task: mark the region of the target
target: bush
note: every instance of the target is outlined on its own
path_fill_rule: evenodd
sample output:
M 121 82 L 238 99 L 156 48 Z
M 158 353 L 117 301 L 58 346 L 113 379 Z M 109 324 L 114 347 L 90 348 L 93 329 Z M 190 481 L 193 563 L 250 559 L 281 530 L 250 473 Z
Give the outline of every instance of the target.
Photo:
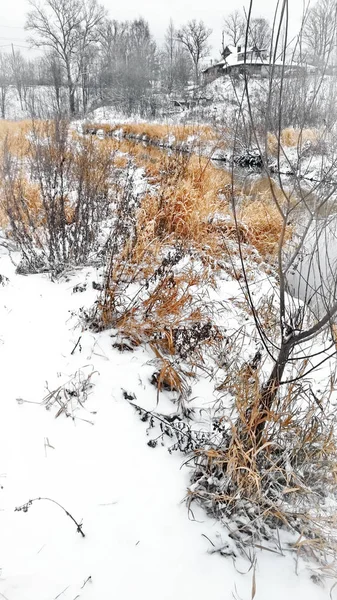
M 103 222 L 107 219 L 113 191 L 112 183 L 115 178 L 114 156 L 109 146 L 101 145 L 91 138 L 71 138 L 69 131 L 69 124 L 65 121 L 34 122 L 28 136 L 29 142 L 26 156 L 22 159 L 17 158 L 12 151 L 8 138 L 4 141 L 2 170 L 3 178 L 1 200 L 1 208 L 7 219 L 8 225 L 8 233 L 22 252 L 24 267 L 27 271 L 39 271 L 43 269 L 57 271 L 70 264 L 75 265 L 85 263 L 93 257 L 98 250 L 101 240 L 100 230 Z

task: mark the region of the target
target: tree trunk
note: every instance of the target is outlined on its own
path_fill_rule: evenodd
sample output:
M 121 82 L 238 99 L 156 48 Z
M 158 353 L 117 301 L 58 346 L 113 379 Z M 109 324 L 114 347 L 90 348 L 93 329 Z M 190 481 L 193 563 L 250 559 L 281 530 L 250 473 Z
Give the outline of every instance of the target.
M 1 118 L 4 119 L 5 119 L 6 105 L 6 98 L 7 90 L 4 88 L 0 88 L 1 90 Z
M 195 76 L 196 86 L 200 85 L 199 84 L 199 77 L 198 62 L 196 62 L 195 65 Z
M 291 340 L 282 343 L 279 354 L 268 380 L 261 390 L 260 402 L 259 406 L 260 408 L 259 412 L 261 417 L 256 427 L 255 433 L 256 443 L 258 445 L 260 444 L 263 432 L 271 409 L 278 392 L 285 368 L 294 345 L 293 341 Z
M 69 105 L 70 115 L 73 116 L 74 116 L 76 111 L 75 108 L 75 91 L 72 86 L 68 86 L 69 92 Z
M 58 113 L 60 113 L 60 87 L 55 83 L 54 85 L 56 101 L 57 109 Z
M 67 63 L 66 67 L 67 69 L 67 81 L 68 85 L 69 103 L 70 116 L 74 116 L 76 111 L 75 110 L 75 91 L 74 86 L 72 80 L 70 69 L 70 67 Z

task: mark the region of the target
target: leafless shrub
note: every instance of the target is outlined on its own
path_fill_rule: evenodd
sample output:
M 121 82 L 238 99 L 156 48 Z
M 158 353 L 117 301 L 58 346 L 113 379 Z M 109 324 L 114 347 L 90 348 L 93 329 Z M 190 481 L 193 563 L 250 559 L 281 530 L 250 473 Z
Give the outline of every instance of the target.
M 93 259 L 104 241 L 104 224 L 110 215 L 114 180 L 116 184 L 114 161 L 114 155 L 109 147 L 101 146 L 91 138 L 72 139 L 69 132 L 69 123 L 57 120 L 53 122 L 33 122 L 29 138 L 28 154 L 22 159 L 14 157 L 7 139 L 4 145 L 2 199 L 1 205 L 8 219 L 8 235 L 15 241 L 22 253 L 23 259 L 20 270 L 26 272 L 45 270 L 60 271 L 67 265 L 83 264 Z

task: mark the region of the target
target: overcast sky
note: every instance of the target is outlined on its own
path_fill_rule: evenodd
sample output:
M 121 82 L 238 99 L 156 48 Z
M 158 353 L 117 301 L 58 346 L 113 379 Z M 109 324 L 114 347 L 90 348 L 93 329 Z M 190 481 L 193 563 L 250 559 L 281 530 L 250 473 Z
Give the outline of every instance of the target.
M 120 20 L 130 19 L 142 16 L 149 21 L 151 30 L 159 45 L 163 42 L 166 28 L 171 17 L 176 27 L 193 18 L 202 19 L 213 31 L 211 39 L 213 57 L 217 58 L 221 45 L 221 33 L 223 18 L 227 13 L 248 5 L 248 1 L 238 0 L 232 0 L 228 3 L 221 0 L 214 0 L 210 2 L 206 0 L 194 0 L 187 3 L 181 0 L 101 0 L 107 9 L 111 17 Z M 28 0 L 0 0 L 0 50 L 5 51 L 10 50 L 10 44 L 20 47 L 23 53 L 30 52 L 25 41 L 26 35 L 24 29 L 25 15 L 29 8 Z M 254 16 L 265 16 L 271 20 L 277 0 L 254 0 Z M 290 24 L 293 34 L 297 30 L 303 10 L 303 0 L 289 0 L 290 10 Z

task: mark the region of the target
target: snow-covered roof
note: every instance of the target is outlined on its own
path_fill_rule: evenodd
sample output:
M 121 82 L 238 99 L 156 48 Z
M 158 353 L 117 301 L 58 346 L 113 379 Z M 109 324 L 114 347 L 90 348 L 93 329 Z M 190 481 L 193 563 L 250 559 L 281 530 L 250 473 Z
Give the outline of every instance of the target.
M 231 66 L 237 63 L 247 63 L 259 61 L 266 62 L 262 60 L 260 56 L 267 55 L 267 50 L 260 50 L 253 47 L 247 47 L 246 50 L 244 46 L 239 46 L 237 47 L 232 47 L 232 52 L 226 57 L 225 61 L 227 65 Z M 255 57 L 253 56 L 255 52 Z M 239 56 L 241 57 L 239 60 Z
M 237 60 L 237 57 L 235 57 L 235 60 L 230 61 L 226 61 L 223 67 L 225 71 L 228 67 L 248 65 L 265 66 L 265 67 L 278 66 L 282 67 L 283 65 L 286 67 L 290 67 L 292 66 L 297 67 L 298 65 L 284 63 L 281 61 L 276 61 L 270 62 L 269 60 L 255 59 L 245 60 L 247 61 L 241 60 Z
M 271 61 L 269 53 L 267 49 L 260 49 L 255 46 L 245 48 L 244 46 L 234 46 L 228 45 L 224 50 L 226 57 L 219 61 L 214 63 L 203 69 L 203 74 L 213 70 L 222 68 L 225 72 L 230 67 L 238 67 L 244 65 L 249 65 L 271 67 L 271 66 L 278 67 L 284 67 L 288 69 L 297 69 L 302 68 L 305 66 L 292 62 L 284 62 L 281 60 Z M 311 65 L 307 65 L 306 68 L 312 69 Z
M 236 53 L 237 51 L 237 50 L 236 46 L 231 45 L 227 45 L 225 49 L 224 50 L 225 53 L 227 49 L 229 53 Z
M 224 61 L 224 71 L 229 67 L 233 67 L 245 65 L 265 66 L 268 67 L 273 66 L 282 67 L 281 66 L 298 68 L 300 65 L 284 62 L 281 60 L 270 61 L 270 56 L 267 49 L 259 49 L 254 46 L 245 48 L 244 46 L 239 46 L 237 47 L 231 47 L 234 51 L 228 55 Z M 227 48 L 230 49 L 229 45 Z
M 226 62 L 225 60 L 221 60 L 221 61 L 214 63 L 210 65 L 201 71 L 204 73 L 217 67 L 226 66 Z

